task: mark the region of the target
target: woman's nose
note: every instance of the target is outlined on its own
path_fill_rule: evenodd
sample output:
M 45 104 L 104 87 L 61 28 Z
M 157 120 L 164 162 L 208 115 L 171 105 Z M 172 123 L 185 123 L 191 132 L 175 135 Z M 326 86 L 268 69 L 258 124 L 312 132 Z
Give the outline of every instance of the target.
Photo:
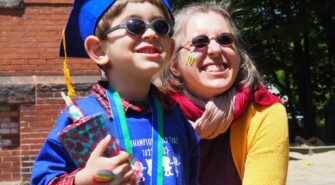
M 211 40 L 208 46 L 208 55 L 214 57 L 220 55 L 221 51 L 222 53 L 222 49 L 220 45 L 221 44 L 218 44 L 215 40 Z

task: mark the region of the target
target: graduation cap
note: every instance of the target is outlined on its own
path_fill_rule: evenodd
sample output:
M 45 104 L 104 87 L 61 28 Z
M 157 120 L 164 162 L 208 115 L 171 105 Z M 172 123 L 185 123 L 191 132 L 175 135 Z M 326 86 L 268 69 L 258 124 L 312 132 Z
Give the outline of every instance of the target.
M 70 78 L 70 73 L 67 64 L 67 57 L 89 58 L 85 50 L 84 46 L 84 42 L 86 38 L 90 35 L 94 35 L 96 26 L 102 16 L 113 4 L 117 0 L 75 0 L 66 27 L 63 31 L 62 36 L 62 40 L 59 55 L 64 57 L 64 74 L 68 90 L 68 96 L 74 97 L 76 96 Z M 172 16 L 172 11 L 170 3 L 170 0 L 162 0 L 162 1 L 170 11 Z

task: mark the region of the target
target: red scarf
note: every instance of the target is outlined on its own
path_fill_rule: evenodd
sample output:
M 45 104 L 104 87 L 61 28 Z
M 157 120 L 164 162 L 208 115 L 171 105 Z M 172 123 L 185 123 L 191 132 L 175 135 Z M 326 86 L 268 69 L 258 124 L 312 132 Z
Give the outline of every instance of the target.
M 236 120 L 243 114 L 247 107 L 250 101 L 254 102 L 256 104 L 264 106 L 268 106 L 278 102 L 282 103 L 281 99 L 272 94 L 261 84 L 259 84 L 259 86 L 257 90 L 250 93 L 250 89 L 246 88 L 238 87 L 236 90 L 235 107 L 234 116 L 234 120 Z M 198 107 L 186 97 L 181 93 L 177 92 L 179 93 L 169 93 L 169 96 L 177 102 L 179 103 L 180 107 L 189 120 L 194 121 L 195 121 L 200 118 L 204 111 L 204 110 Z

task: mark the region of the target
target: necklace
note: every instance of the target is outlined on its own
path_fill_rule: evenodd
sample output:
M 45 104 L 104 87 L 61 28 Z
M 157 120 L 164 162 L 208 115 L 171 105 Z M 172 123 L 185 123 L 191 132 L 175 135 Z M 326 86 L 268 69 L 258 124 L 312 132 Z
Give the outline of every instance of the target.
M 150 106 L 152 110 L 152 137 L 153 141 L 152 146 L 152 171 L 151 184 L 163 185 L 163 112 L 162 108 L 161 103 L 157 97 L 152 95 L 151 97 L 149 94 L 149 100 Z M 121 98 L 117 92 L 110 88 L 107 88 L 107 95 L 111 110 L 113 115 L 114 123 L 117 129 L 118 138 L 120 142 L 120 146 L 124 147 L 127 153 L 133 156 L 133 149 L 132 151 L 130 136 L 127 122 L 124 110 L 122 106 Z M 131 163 L 135 162 L 133 160 Z

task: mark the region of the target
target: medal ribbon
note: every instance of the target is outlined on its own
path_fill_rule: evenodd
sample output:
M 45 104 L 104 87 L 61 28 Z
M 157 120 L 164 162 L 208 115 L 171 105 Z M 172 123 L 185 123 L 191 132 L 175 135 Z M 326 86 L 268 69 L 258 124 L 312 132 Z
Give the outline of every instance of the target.
M 163 111 L 160 100 L 155 96 L 149 96 L 150 106 L 152 110 L 153 117 L 152 121 L 153 126 L 152 133 L 153 141 L 152 146 L 153 150 L 152 155 L 152 184 L 156 185 L 163 185 Z M 121 146 L 123 146 L 128 154 L 133 155 L 133 151 L 131 145 L 130 136 L 127 122 L 124 109 L 123 110 L 121 99 L 118 93 L 109 87 L 107 90 L 107 94 L 110 105 L 112 111 L 114 122 L 116 126 L 119 140 Z

